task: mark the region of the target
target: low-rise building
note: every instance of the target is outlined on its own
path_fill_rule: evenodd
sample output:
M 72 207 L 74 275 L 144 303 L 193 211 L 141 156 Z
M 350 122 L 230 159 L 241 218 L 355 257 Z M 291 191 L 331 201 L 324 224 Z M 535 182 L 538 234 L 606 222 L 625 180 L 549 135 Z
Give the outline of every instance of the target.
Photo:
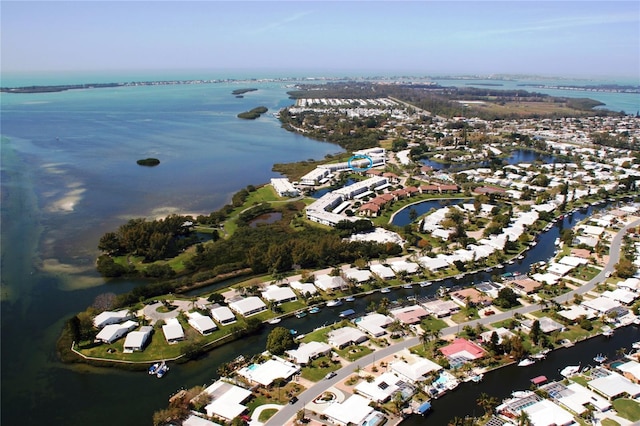
M 429 315 L 427 311 L 422 307 L 418 305 L 412 305 L 404 307 L 395 309 L 390 311 L 390 315 L 402 323 L 409 325 L 413 324 L 420 323 L 423 318 Z
M 166 319 L 165 323 L 162 327 L 163 333 L 165 336 L 165 338 L 169 344 L 176 343 L 184 339 L 184 331 L 180 323 L 177 318 L 170 318 Z
M 221 324 L 224 325 L 235 323 L 237 320 L 235 316 L 229 307 L 225 306 L 215 306 L 210 309 L 211 316 Z
M 124 310 L 114 311 L 105 311 L 99 314 L 94 318 L 93 323 L 96 328 L 102 328 L 107 325 L 120 323 L 133 318 L 134 316 L 129 310 L 125 309 Z
M 291 288 L 292 287 L 284 286 L 280 287 L 276 285 L 269 285 L 262 293 L 262 295 L 265 300 L 272 301 L 276 303 L 283 303 L 297 300 L 297 296 Z
M 246 317 L 252 316 L 266 310 L 267 308 L 266 304 L 257 296 L 249 296 L 251 297 L 242 298 L 232 301 L 228 304 L 229 308 L 235 312 Z
M 117 340 L 138 326 L 139 323 L 129 320 L 119 324 L 111 324 L 104 326 L 101 330 L 96 336 L 95 340 L 105 343 L 110 344 Z
M 196 330 L 203 335 L 208 335 L 217 329 L 216 325 L 210 317 L 203 315 L 198 312 L 190 312 L 192 313 L 187 313 L 188 323 Z
M 327 336 L 329 344 L 336 348 L 341 349 L 345 347 L 350 345 L 362 343 L 368 339 L 365 333 L 355 328 L 351 327 L 343 327 L 330 332 Z
M 380 337 L 386 333 L 385 328 L 393 322 L 391 318 L 385 315 L 378 313 L 372 313 L 356 319 L 355 323 L 357 327 L 367 333 L 373 337 Z
M 300 372 L 300 367 L 296 364 L 294 364 L 279 357 L 274 356 L 270 359 L 262 364 L 252 364 L 237 371 L 242 376 L 252 383 L 264 386 L 269 386 L 275 380 L 281 378 L 287 380 Z
M 251 391 L 220 380 L 218 380 L 203 391 L 211 396 L 211 402 L 204 407 L 208 417 L 216 417 L 224 420 L 230 422 L 247 410 L 247 406 L 241 404 L 251 396 Z
M 131 353 L 135 351 L 143 351 L 150 338 L 153 331 L 153 327 L 149 326 L 143 326 L 138 330 L 129 332 L 126 337 L 123 347 L 123 352 L 127 353 Z
M 332 346 L 322 342 L 313 341 L 308 343 L 301 343 L 298 348 L 286 351 L 287 355 L 289 355 L 290 359 L 296 363 L 302 365 L 308 364 L 310 360 L 314 359 L 320 356 L 327 355 L 332 352 Z

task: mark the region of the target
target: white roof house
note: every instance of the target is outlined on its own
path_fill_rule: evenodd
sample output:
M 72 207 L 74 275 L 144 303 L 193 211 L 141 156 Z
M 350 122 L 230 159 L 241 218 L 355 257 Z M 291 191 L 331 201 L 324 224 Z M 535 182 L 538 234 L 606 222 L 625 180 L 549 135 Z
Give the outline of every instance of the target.
M 390 268 L 381 264 L 374 264 L 370 266 L 370 270 L 376 275 L 383 279 L 390 279 L 395 277 L 395 275 L 394 271 Z
M 125 309 L 118 311 L 105 311 L 99 314 L 94 318 L 93 323 L 96 328 L 101 328 L 107 325 L 112 324 L 120 323 L 126 320 L 131 319 L 134 317 L 132 313 L 129 310 Z
M 628 378 L 636 382 L 640 381 L 640 364 L 636 361 L 629 361 L 616 367 L 619 370 Z
M 289 284 L 292 288 L 298 291 L 303 295 L 307 294 L 312 295 L 316 294 L 318 290 L 316 286 L 312 283 L 303 283 L 299 281 L 293 281 L 289 283 Z
M 275 380 L 279 378 L 287 379 L 300 372 L 300 367 L 296 364 L 287 361 L 279 357 L 274 356 L 270 359 L 262 364 L 252 364 L 239 370 L 238 369 L 238 374 L 244 377 L 251 382 L 254 382 L 264 386 L 268 386 Z
M 426 256 L 419 258 L 418 261 L 425 269 L 429 269 L 431 271 L 436 271 L 447 267 L 453 263 L 445 256 L 439 255 L 433 258 Z
M 481 339 L 484 343 L 488 343 L 491 341 L 491 337 L 495 332 L 498 337 L 497 344 L 501 344 L 504 339 L 508 339 L 516 335 L 508 329 L 503 327 L 500 327 L 495 329 L 486 331 L 480 334 Z
M 372 382 L 364 381 L 360 382 L 354 389 L 358 394 L 362 395 L 371 400 L 380 403 L 387 401 L 395 392 L 399 390 L 404 381 L 393 373 L 387 372 L 375 378 Z
M 290 287 L 286 286 L 281 287 L 274 285 L 269 285 L 262 293 L 262 297 L 266 300 L 273 301 L 277 303 L 282 303 L 296 300 L 297 296 Z
M 368 339 L 365 333 L 355 328 L 351 327 L 342 327 L 331 332 L 327 334 L 328 339 L 328 343 L 334 347 L 341 348 L 354 344 L 360 343 L 365 341 Z
M 316 287 L 321 290 L 329 292 L 330 291 L 347 287 L 346 281 L 340 276 L 331 276 L 327 274 L 322 274 L 317 277 L 314 283 Z
M 235 323 L 237 320 L 235 316 L 231 310 L 226 306 L 220 306 L 212 308 L 210 311 L 213 318 L 221 324 L 224 325 L 228 324 Z
M 129 320 L 121 324 L 111 324 L 104 326 L 100 332 L 96 336 L 95 340 L 110 344 L 123 336 L 130 331 L 137 327 L 139 323 Z
M 143 350 L 153 331 L 153 327 L 149 326 L 142 326 L 139 330 L 128 333 L 125 340 L 123 352 L 130 353 L 136 351 L 141 351 Z
M 243 298 L 233 301 L 228 304 L 229 308 L 235 312 L 246 317 L 259 313 L 267 309 L 266 305 L 259 297 L 255 296 L 251 296 L 249 297 Z
M 271 184 L 280 197 L 296 197 L 300 194 L 299 190 L 292 185 L 288 178 L 271 178 Z
M 548 265 L 547 269 L 547 273 L 550 273 L 561 277 L 567 274 L 576 267 L 570 265 L 552 262 Z
M 334 423 L 343 426 L 350 425 L 348 424 L 362 425 L 367 417 L 374 412 L 374 408 L 369 406 L 370 400 L 359 395 L 353 395 L 341 403 L 337 402 L 329 405 L 329 407 L 322 413 L 325 415 Z
M 571 413 L 549 400 L 544 399 L 523 409 L 528 415 L 533 426 L 562 426 L 574 424 L 574 419 Z
M 596 312 L 599 315 L 605 315 L 614 310 L 621 307 L 620 303 L 612 299 L 603 296 L 590 300 L 586 300 L 581 303 L 581 305 Z
M 415 383 L 424 380 L 429 373 L 441 370 L 442 366 L 430 360 L 410 353 L 406 348 L 402 353 L 401 359 L 389 363 L 389 369 L 397 375 L 410 383 Z
M 638 294 L 634 292 L 619 288 L 612 291 L 606 291 L 602 293 L 602 296 L 615 300 L 626 305 L 630 305 L 638 296 Z
M 191 414 L 182 422 L 182 426 L 221 426 L 217 423 L 211 422 L 211 421 L 198 416 L 194 414 Z
M 576 321 L 579 317 L 583 316 L 588 319 L 592 319 L 596 317 L 597 313 L 590 309 L 588 309 L 580 305 L 571 305 L 566 309 L 564 309 L 558 312 L 559 315 L 563 317 L 572 321 Z
M 203 335 L 207 335 L 210 334 L 217 329 L 217 326 L 210 317 L 202 315 L 198 312 L 187 313 L 188 322 L 192 327 Z
M 301 343 L 297 349 L 288 350 L 286 352 L 292 360 L 298 364 L 307 364 L 310 360 L 322 355 L 326 355 L 332 351 L 332 346 L 322 342 L 312 341 L 308 343 Z
M 384 335 L 386 332 L 384 328 L 390 324 L 393 323 L 393 319 L 385 315 L 378 313 L 373 313 L 366 315 L 359 318 L 355 321 L 357 327 L 374 337 L 378 337 Z
M 636 384 L 619 374 L 612 372 L 609 375 L 592 380 L 587 383 L 588 387 L 608 399 L 611 400 L 622 395 L 626 394 L 633 398 L 637 397 L 640 393 L 640 385 Z
M 354 280 L 359 283 L 365 282 L 369 281 L 372 277 L 371 271 L 367 270 L 362 270 L 355 268 L 348 268 L 342 270 L 346 278 L 350 280 Z
M 560 395 L 558 395 L 557 400 L 560 404 L 579 414 L 584 413 L 587 409 L 587 404 L 591 404 L 598 410 L 602 412 L 611 408 L 611 404 L 605 399 L 581 385 L 577 383 L 572 383 L 566 386 L 566 390 L 562 391 Z
M 415 274 L 420 270 L 420 266 L 416 263 L 412 262 L 408 262 L 404 260 L 399 260 L 394 262 L 390 263 L 390 267 L 396 273 L 405 272 L 409 274 Z
M 168 343 L 175 343 L 179 341 L 184 339 L 184 332 L 180 323 L 177 318 L 170 318 L 165 320 L 165 324 L 162 326 L 163 332 Z
M 225 420 L 230 421 L 244 412 L 248 408 L 241 404 L 251 395 L 251 391 L 220 380 L 218 380 L 204 390 L 212 397 L 211 401 L 205 408 L 207 415 L 211 417 L 215 416 Z

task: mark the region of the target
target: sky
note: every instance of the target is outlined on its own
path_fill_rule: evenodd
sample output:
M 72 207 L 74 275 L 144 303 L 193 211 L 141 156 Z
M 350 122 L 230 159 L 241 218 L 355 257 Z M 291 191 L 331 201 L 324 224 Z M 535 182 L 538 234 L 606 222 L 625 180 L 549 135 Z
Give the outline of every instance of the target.
M 636 1 L 324 1 L 194 1 L 2 1 L 0 5 L 0 66 L 3 73 L 18 72 L 203 69 L 300 71 L 316 74 L 345 72 L 366 75 L 518 74 L 560 76 L 624 77 L 640 80 L 640 2 Z

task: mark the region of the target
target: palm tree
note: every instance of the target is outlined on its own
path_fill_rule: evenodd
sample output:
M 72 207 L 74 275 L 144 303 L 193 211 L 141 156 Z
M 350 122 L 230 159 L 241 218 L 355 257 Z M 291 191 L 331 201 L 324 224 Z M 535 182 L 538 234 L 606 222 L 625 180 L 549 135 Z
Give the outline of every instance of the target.
M 531 426 L 532 424 L 531 420 L 527 412 L 523 410 L 522 409 L 517 419 L 518 423 L 517 422 L 518 426 Z

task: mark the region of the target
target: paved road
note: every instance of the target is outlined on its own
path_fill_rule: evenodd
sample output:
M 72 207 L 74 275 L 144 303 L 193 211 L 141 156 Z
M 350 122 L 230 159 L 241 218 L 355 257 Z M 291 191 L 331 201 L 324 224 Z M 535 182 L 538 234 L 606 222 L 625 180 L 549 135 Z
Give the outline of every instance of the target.
M 373 353 L 363 357 L 357 361 L 341 368 L 333 378 L 328 380 L 322 380 L 300 394 L 296 403 L 285 406 L 266 422 L 266 426 L 277 426 L 286 424 L 305 404 L 332 386 L 344 380 L 352 374 L 358 365 L 363 367 L 373 363 L 377 359 L 382 359 L 404 349 L 419 345 L 420 337 L 414 337 L 378 350 Z M 561 296 L 554 298 L 556 302 L 561 303 L 572 298 L 574 294 L 583 294 L 591 290 L 598 284 L 605 280 L 607 272 L 612 272 L 620 257 L 620 249 L 623 237 L 628 229 L 640 225 L 640 219 L 627 225 L 618 232 L 611 241 L 609 261 L 602 271 L 587 283 Z M 498 322 L 513 317 L 515 313 L 524 314 L 533 312 L 541 309 L 541 305 L 533 304 L 516 309 L 442 329 L 442 335 L 454 334 L 466 325 L 487 324 Z

